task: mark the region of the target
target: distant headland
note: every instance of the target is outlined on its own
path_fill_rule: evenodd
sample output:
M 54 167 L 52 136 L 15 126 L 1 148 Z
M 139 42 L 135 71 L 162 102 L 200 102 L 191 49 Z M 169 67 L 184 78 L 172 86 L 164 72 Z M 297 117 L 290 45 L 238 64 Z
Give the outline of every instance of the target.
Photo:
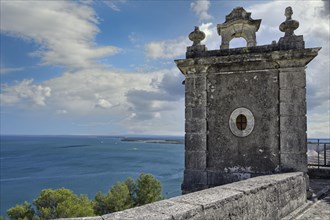
M 121 141 L 134 142 L 152 143 L 161 144 L 184 144 L 184 139 L 177 138 L 169 139 L 168 138 L 164 139 L 160 138 L 138 137 L 123 137 L 121 140 Z

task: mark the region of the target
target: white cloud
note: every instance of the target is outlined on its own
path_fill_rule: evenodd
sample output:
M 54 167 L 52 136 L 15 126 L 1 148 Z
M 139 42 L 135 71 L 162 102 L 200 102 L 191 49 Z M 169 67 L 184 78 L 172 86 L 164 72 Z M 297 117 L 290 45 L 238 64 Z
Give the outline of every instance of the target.
M 17 68 L 0 67 L 0 74 L 5 74 L 13 72 L 21 71 L 25 69 L 26 68 L 21 67 Z
M 327 103 L 326 101 L 323 105 L 317 107 L 316 110 L 313 111 L 309 113 L 307 130 L 308 138 L 330 138 L 330 101 L 329 99 Z
M 103 1 L 104 3 L 105 4 L 114 11 L 120 11 L 119 7 L 113 2 L 115 1 L 108 0 L 107 1 Z
M 159 118 L 158 119 L 164 118 L 163 116 L 164 112 L 172 112 L 176 110 L 181 103 L 183 105 L 182 101 L 184 97 L 184 86 L 181 85 L 181 83 L 184 78 L 178 71 L 173 69 L 165 71 L 160 80 L 152 80 L 151 84 L 152 88 L 151 90 L 135 89 L 131 89 L 127 94 L 127 100 L 131 105 L 130 109 L 133 113 L 131 121 L 142 121 Z
M 145 48 L 145 53 L 148 58 L 155 59 L 171 59 L 181 55 L 185 54 L 186 48 L 187 46 L 191 45 L 191 43 L 188 38 L 189 37 L 179 37 L 176 39 L 172 40 L 168 40 L 155 42 L 151 42 L 145 45 L 144 50 Z
M 88 115 L 117 114 L 122 116 L 128 114 L 127 112 L 128 106 L 125 95 L 130 88 L 139 88 L 143 89 L 148 88 L 151 81 L 152 75 L 142 74 L 127 73 L 119 71 L 98 68 L 83 70 L 76 72 L 67 72 L 61 76 L 44 82 L 43 85 L 52 88 L 52 95 L 50 99 L 53 106 L 59 109 L 65 109 L 76 115 Z
M 98 20 L 94 10 L 88 5 L 70 1 L 23 1 L 19 2 L 13 1 L 1 1 L 1 32 L 5 34 L 34 41 L 40 48 L 36 51 L 32 52 L 31 55 L 38 56 L 42 59 L 42 64 L 51 65 L 58 65 L 73 69 L 89 68 L 98 65 L 95 61 L 100 58 L 117 53 L 119 49 L 112 46 L 97 46 L 95 42 L 95 35 L 100 31 L 97 26 Z
M 95 69 L 82 70 L 74 73 L 68 72 L 59 77 L 48 80 L 40 84 L 35 83 L 31 80 L 24 80 L 13 85 L 5 85 L 2 87 L 1 104 L 6 105 L 15 105 L 19 107 L 28 107 L 32 104 L 36 106 L 44 107 L 44 111 L 50 111 L 50 115 L 56 108 L 55 115 L 65 115 L 76 118 L 89 117 L 106 117 L 115 120 L 117 126 L 126 127 L 126 130 L 134 133 L 138 131 L 145 133 L 164 132 L 164 134 L 174 134 L 173 132 L 180 132 L 184 123 L 183 115 L 177 110 L 183 108 L 184 88 L 181 83 L 183 78 L 177 69 L 163 70 L 142 74 L 97 68 Z M 161 123 L 169 124 L 166 126 L 150 127 L 143 125 L 144 123 L 156 125 L 157 123 Z M 169 122 L 174 117 L 178 119 L 174 122 Z M 170 129 L 170 124 L 175 127 Z
M 63 115 L 67 114 L 68 113 L 67 110 L 63 109 L 60 109 L 56 111 L 56 114 Z
M 58 115 L 67 115 L 75 118 L 90 117 L 102 118 L 106 117 L 111 120 L 115 120 L 117 126 L 124 127 L 130 132 L 157 133 L 172 134 L 180 132 L 184 123 L 183 115 L 177 110 L 183 108 L 184 87 L 181 84 L 183 78 L 176 69 L 166 70 L 161 70 L 144 74 L 138 73 L 131 73 L 119 71 L 103 69 L 84 70 L 73 73 L 68 72 L 59 77 L 44 82 L 40 84 L 35 83 L 31 80 L 24 80 L 11 86 L 7 85 L 3 86 L 1 97 L 1 104 L 8 105 L 15 104 L 22 107 L 27 107 L 31 104 L 43 106 L 45 111 L 56 109 L 55 113 Z M 168 124 L 167 126 L 149 127 L 145 124 Z M 174 116 L 177 120 L 170 123 Z M 170 124 L 175 127 L 170 129 Z
M 201 43 L 206 45 L 208 49 L 208 50 L 212 50 L 219 49 L 220 45 L 220 37 L 217 32 L 216 25 L 215 25 L 211 22 L 209 23 L 203 23 L 199 26 L 200 30 L 204 32 L 205 34 L 205 38 Z
M 33 80 L 24 80 L 12 86 L 5 85 L 2 85 L 2 91 L 0 95 L 1 99 L 1 104 L 10 105 L 24 102 L 29 105 L 45 106 L 46 104 L 46 98 L 51 96 L 51 88 L 46 86 L 39 85 L 35 85 L 33 84 Z
M 119 2 L 121 4 L 128 2 L 127 1 L 127 0 L 106 0 L 101 2 L 103 2 L 103 3 L 114 11 L 118 12 L 122 10 L 118 7 Z
M 196 0 L 196 1 L 191 3 L 191 8 L 196 14 L 199 18 L 199 20 L 208 20 L 212 18 L 212 16 L 208 14 L 208 10 L 210 6 L 210 1 L 206 0 Z
M 94 106 L 97 107 L 103 108 L 105 109 L 109 108 L 113 106 L 108 100 L 103 99 L 99 99 L 96 105 Z
M 309 1 L 305 1 L 303 2 L 298 0 L 289 2 L 277 0 L 265 3 L 252 5 L 245 10 L 252 12 L 252 18 L 257 19 L 262 19 L 260 27 L 259 32 L 257 32 L 257 41 L 259 36 L 261 39 L 260 43 L 265 44 L 270 44 L 272 40 L 277 40 L 285 34 L 279 31 L 279 26 L 285 19 L 284 12 L 286 7 L 291 6 L 293 11 L 292 19 L 299 21 L 300 25 L 298 29 L 295 32 L 296 35 L 304 35 L 305 40 L 308 46 L 311 42 L 316 43 L 320 40 L 327 42 L 329 41 L 329 16 L 325 16 L 322 14 L 326 3 L 326 1 L 319 0 Z
M 177 110 L 179 97 L 184 97 L 174 87 L 168 84 L 172 80 L 181 89 L 182 78 L 177 82 L 167 74 L 173 74 L 173 70 L 160 70 L 152 72 L 141 73 L 110 69 L 101 65 L 97 60 L 120 51 L 119 49 L 111 46 L 96 46 L 95 37 L 99 30 L 97 26 L 98 18 L 91 6 L 91 2 L 45 1 L 29 1 L 18 4 L 14 2 L 1 2 L 1 33 L 34 42 L 40 49 L 30 54 L 40 57 L 43 64 L 56 66 L 60 65 L 66 67 L 65 72 L 60 76 L 37 84 L 31 80 L 23 80 L 10 85 L 1 85 L 1 105 L 12 105 L 24 108 L 32 105 L 43 107 L 43 111 L 55 115 L 65 115 L 69 118 L 82 118 L 94 121 L 87 124 L 98 125 L 95 121 L 102 121 L 106 116 L 111 121 L 111 125 L 120 128 L 125 127 L 127 131 L 134 132 L 138 130 L 144 133 L 158 133 L 171 134 L 184 131 L 179 125 L 173 129 L 168 125 L 152 127 L 142 126 L 140 119 L 143 111 L 147 116 L 146 124 L 161 124 L 161 121 L 170 121 Z M 176 44 L 170 47 L 162 45 L 165 57 L 172 57 L 185 52 L 185 44 L 179 42 L 183 39 L 178 39 Z M 140 108 L 140 104 L 130 98 L 135 91 L 143 91 L 136 96 L 147 105 L 145 109 Z M 133 33 L 130 37 L 133 43 L 137 41 L 137 36 Z M 155 96 L 149 100 L 147 98 L 154 93 L 162 97 Z M 183 126 L 183 117 L 175 121 L 181 120 Z M 153 55 L 150 57 L 159 57 L 159 55 Z M 181 46 L 182 50 L 174 47 Z
M 137 33 L 133 32 L 131 32 L 128 36 L 129 41 L 135 46 L 138 47 L 140 47 L 140 37 Z
M 156 41 L 148 43 L 144 46 L 145 52 L 146 57 L 153 59 L 173 59 L 180 56 L 184 56 L 186 51 L 187 47 L 192 45 L 192 42 L 188 38 L 188 33 L 187 36 L 180 36 L 175 39 L 160 41 Z M 208 49 L 215 49 L 219 48 L 220 43 L 220 39 L 216 31 L 216 26 L 211 23 L 203 23 L 199 26 L 201 31 L 205 32 L 205 39 L 201 43 L 206 45 Z

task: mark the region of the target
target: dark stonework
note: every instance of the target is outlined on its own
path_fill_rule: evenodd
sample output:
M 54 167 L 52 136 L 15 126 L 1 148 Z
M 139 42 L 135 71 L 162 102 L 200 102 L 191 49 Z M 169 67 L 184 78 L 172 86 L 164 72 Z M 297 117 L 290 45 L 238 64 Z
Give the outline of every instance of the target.
M 261 20 L 251 20 L 251 15 L 242 8 L 236 8 L 226 18 L 226 23 L 217 26 L 221 36 L 225 38 L 225 45 L 219 50 L 208 51 L 206 47 L 200 43 L 203 37 L 198 28 L 190 35 L 193 45 L 187 48 L 186 59 L 175 61 L 181 72 L 185 75 L 186 107 L 185 169 L 182 190 L 186 193 L 262 175 L 291 171 L 307 172 L 306 141 L 306 66 L 317 54 L 321 48 L 305 48 L 302 36 L 295 36 L 294 31 L 300 24 L 292 19 L 292 9 L 287 7 L 285 15 L 287 20 L 280 25 L 280 30 L 285 33 L 278 43 L 274 42 L 269 45 L 258 46 L 252 42 L 256 42 L 255 33 L 258 29 Z M 227 32 L 239 37 L 250 36 L 248 47 L 231 49 L 226 46 L 231 39 L 226 36 Z M 228 24 L 232 24 L 245 26 L 238 30 Z M 237 116 L 243 114 L 244 121 L 239 121 Z M 238 127 L 240 123 L 245 123 L 243 127 Z

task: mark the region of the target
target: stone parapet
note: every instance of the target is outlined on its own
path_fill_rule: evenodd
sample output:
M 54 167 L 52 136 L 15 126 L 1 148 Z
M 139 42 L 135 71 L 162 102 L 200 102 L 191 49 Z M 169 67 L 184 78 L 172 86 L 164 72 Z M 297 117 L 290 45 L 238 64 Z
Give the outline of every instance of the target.
M 306 203 L 306 182 L 303 173 L 299 172 L 290 173 L 262 176 L 234 183 L 208 189 L 161 201 L 135 208 L 96 217 L 86 218 L 76 218 L 71 220 L 113 220 L 117 219 L 134 220 L 175 220 L 192 219 L 197 220 L 220 219 L 273 219 L 271 220 L 281 219 Z

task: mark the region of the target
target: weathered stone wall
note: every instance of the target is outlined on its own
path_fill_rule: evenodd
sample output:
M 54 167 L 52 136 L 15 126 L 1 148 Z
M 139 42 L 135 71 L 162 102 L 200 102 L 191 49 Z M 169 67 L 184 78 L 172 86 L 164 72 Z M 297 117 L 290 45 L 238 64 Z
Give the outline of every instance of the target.
M 286 216 L 306 202 L 306 181 L 302 172 L 297 172 L 293 173 L 289 173 L 261 176 L 242 181 L 216 187 L 188 194 L 127 210 L 106 215 L 88 218 L 75 218 L 78 220 L 112 220 L 116 219 L 135 220 L 144 220 L 148 219 L 163 220 L 190 219 L 198 220 L 217 219 L 225 220 L 226 219 L 269 219 L 276 220 Z
M 281 50 L 278 44 L 273 45 L 210 51 L 205 51 L 196 58 L 192 52 L 188 55 L 194 57 L 175 61 L 186 78 L 186 121 L 185 166 L 184 181 L 182 187 L 183 193 L 191 192 L 260 175 L 283 172 L 307 171 L 306 150 L 306 78 L 305 67 L 317 54 L 320 48 L 312 48 L 296 50 Z M 247 108 L 252 112 L 254 119 L 254 128 L 248 136 L 242 137 L 237 136 L 230 130 L 229 121 L 232 112 L 239 107 Z
M 267 70 L 251 71 L 220 72 L 217 74 L 208 74 L 208 81 L 209 86 L 208 97 L 208 179 L 209 185 L 214 186 L 228 183 L 252 177 L 255 175 L 275 173 L 279 169 L 278 140 L 279 135 L 278 124 L 278 71 L 273 69 L 265 69 Z M 240 107 L 244 107 L 253 112 L 255 123 L 253 131 L 251 134 L 243 138 L 235 136 L 228 127 L 229 117 L 233 111 Z

